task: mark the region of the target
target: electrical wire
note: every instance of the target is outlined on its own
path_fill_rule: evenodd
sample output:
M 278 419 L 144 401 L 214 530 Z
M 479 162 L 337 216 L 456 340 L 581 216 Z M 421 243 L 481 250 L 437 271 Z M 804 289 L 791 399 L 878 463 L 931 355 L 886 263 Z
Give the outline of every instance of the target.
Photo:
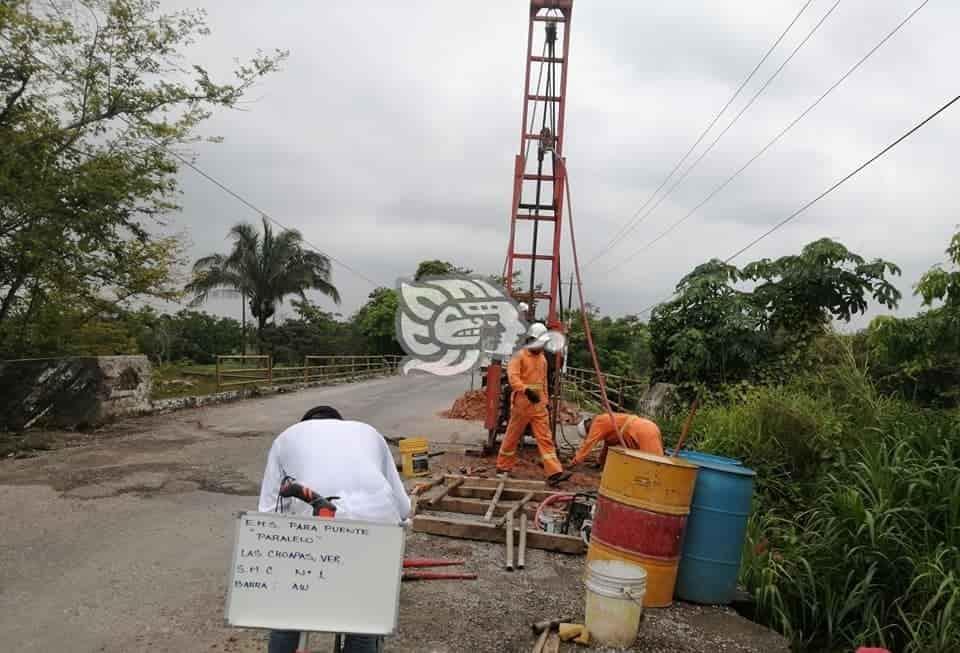
M 294 231 L 289 227 L 285 225 L 267 213 L 186 158 L 171 149 L 156 138 L 146 136 L 146 138 L 169 155 L 174 157 L 231 196 L 267 220 L 285 231 Z M 365 281 L 375 288 L 383 286 L 353 267 L 338 258 L 333 256 L 305 238 L 301 235 L 302 242 L 319 254 Z M 62 74 L 45 61 L 29 51 L 27 55 L 41 66 L 54 74 L 59 80 L 64 81 Z M 132 121 L 125 116 L 118 114 L 117 118 L 131 127 L 135 126 Z M 93 159 L 94 155 L 70 146 L 70 149 Z
M 671 233 L 717 195 L 772 147 L 797 124 L 857 70 L 878 50 L 913 18 L 930 0 L 924 0 L 889 32 L 809 106 L 788 124 L 770 141 L 737 170 L 709 193 L 706 197 L 681 218 L 673 223 L 653 239 L 635 251 L 619 262 L 614 264 L 605 270 L 603 274 L 608 275 L 657 243 Z
M 936 118 L 960 100 L 960 94 L 951 99 L 899 137 L 813 198 L 802 205 L 796 210 L 723 260 L 724 263 L 729 263 L 793 220 L 855 176 L 861 172 Z M 648 313 L 661 304 L 673 298 L 677 293 L 675 292 L 663 299 L 641 310 L 639 314 Z
M 168 154 L 174 157 L 232 197 L 240 202 L 267 220 L 285 231 L 295 231 L 287 226 L 261 209 L 219 180 L 197 166 L 187 158 L 168 148 L 157 140 L 147 137 Z M 375 288 L 385 285 L 376 282 L 368 276 L 338 258 L 333 256 L 301 235 L 303 243 L 349 272 L 362 279 Z
M 589 267 L 607 251 L 615 246 L 616 242 L 636 225 L 632 222 L 638 217 L 681 167 L 736 99 L 789 32 L 805 11 L 814 0 L 807 0 L 790 22 L 764 54 L 733 94 L 702 131 L 695 141 L 648 198 L 601 250 L 586 263 L 584 267 Z
M 654 212 L 686 179 L 689 175 L 714 148 L 719 142 L 778 76 L 800 50 L 819 29 L 827 19 L 839 5 L 842 0 L 837 0 L 798 44 L 789 55 L 725 127 L 671 186 L 643 215 L 630 226 L 619 240 L 609 249 L 615 249 L 616 245 L 620 243 Z

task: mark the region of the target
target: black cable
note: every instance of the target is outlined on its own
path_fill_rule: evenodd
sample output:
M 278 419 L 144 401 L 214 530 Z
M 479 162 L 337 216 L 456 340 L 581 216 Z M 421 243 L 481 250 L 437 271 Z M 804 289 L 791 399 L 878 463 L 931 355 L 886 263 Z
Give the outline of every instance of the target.
M 954 97 L 909 130 L 815 197 L 804 204 L 785 218 L 726 258 L 723 262 L 728 263 L 750 249 L 758 243 L 793 220 L 808 209 L 879 159 L 960 100 L 960 95 Z M 643 309 L 640 314 L 649 312 L 657 306 L 669 300 L 678 293 L 674 292 L 662 300 Z
M 761 67 L 788 33 L 813 0 L 807 1 L 757 63 L 733 94 L 702 131 L 695 141 L 653 192 L 640 207 L 601 250 L 584 265 L 588 267 L 597 260 L 607 251 L 614 246 L 617 240 L 628 230 L 632 230 L 632 223 L 659 193 L 716 124 L 720 118 L 732 104 Z
M 276 512 L 282 515 L 284 511 L 283 498 L 279 492 L 287 481 L 294 482 L 296 480 L 294 477 L 284 473 L 279 486 L 275 506 L 275 512 Z
M 841 185 L 877 160 L 950 107 L 960 100 L 960 95 L 958 95 L 937 110 L 890 144 L 814 198 L 803 205 L 798 209 L 765 232 L 725 259 L 723 263 L 728 263 L 748 250 L 771 234 L 790 222 L 816 203 L 828 195 Z
M 285 231 L 293 231 L 293 229 L 285 225 L 264 211 L 211 175 L 200 168 L 183 156 L 167 147 L 160 142 L 149 137 L 146 137 L 170 155 L 174 157 L 231 196 L 267 220 Z M 363 273 L 328 253 L 310 241 L 303 237 L 301 232 L 302 241 L 317 252 L 368 283 L 374 288 L 383 286 Z
M 769 142 L 736 171 L 712 191 L 686 214 L 649 242 L 619 262 L 606 269 L 603 274 L 607 275 L 648 249 L 668 235 L 688 219 L 698 210 L 712 199 L 782 138 L 788 132 L 838 87 L 904 26 L 930 1 L 925 0 L 859 60 L 808 107 L 785 127 Z
M 610 249 L 613 249 L 621 242 L 652 214 L 684 181 L 689 175 L 714 148 L 725 135 L 778 76 L 799 51 L 817 31 L 838 6 L 842 0 L 837 0 L 814 26 L 766 81 L 734 117 L 661 197 L 641 216 L 630 226 Z
M 145 137 L 168 154 L 176 158 L 215 185 L 266 219 L 285 231 L 292 231 L 292 230 L 243 197 L 178 153 L 172 150 L 157 139 L 147 136 Z M 302 241 L 317 252 L 343 268 L 366 281 L 375 288 L 383 285 L 374 281 L 369 277 L 337 258 L 331 255 L 300 235 Z M 25 53 L 32 59 L 63 81 L 63 75 L 42 59 L 32 53 Z M 125 116 L 118 114 L 117 118 L 133 128 L 133 123 Z M 71 148 L 72 150 L 80 152 L 91 158 L 95 155 Z

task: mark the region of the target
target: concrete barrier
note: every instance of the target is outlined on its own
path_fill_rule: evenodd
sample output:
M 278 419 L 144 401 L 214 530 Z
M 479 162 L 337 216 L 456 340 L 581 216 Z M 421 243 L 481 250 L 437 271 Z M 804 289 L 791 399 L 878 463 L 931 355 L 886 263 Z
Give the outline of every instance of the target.
M 14 360 L 0 362 L 0 430 L 21 430 L 39 424 L 68 428 L 96 425 L 113 417 L 141 413 L 150 409 L 150 396 L 152 384 L 152 370 L 148 359 L 141 355 L 128 356 L 78 357 L 71 358 Z

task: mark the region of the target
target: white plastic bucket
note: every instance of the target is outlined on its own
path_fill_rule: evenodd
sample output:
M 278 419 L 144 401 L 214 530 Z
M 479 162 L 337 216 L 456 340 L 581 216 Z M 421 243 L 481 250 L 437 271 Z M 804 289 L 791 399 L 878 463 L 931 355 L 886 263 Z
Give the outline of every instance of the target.
M 588 563 L 585 577 L 586 595 L 585 626 L 590 633 L 591 639 L 602 645 L 618 648 L 627 648 L 633 645 L 638 633 L 646 584 L 647 573 L 643 567 L 629 562 L 617 560 L 595 560 Z

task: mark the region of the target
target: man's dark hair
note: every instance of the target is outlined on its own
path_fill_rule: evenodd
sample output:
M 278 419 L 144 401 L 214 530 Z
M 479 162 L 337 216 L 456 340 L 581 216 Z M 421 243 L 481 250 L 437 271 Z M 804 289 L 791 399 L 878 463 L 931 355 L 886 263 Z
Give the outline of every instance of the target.
M 338 410 L 330 406 L 322 405 L 324 406 L 316 406 L 307 411 L 302 418 L 301 421 L 305 421 L 313 419 L 332 419 L 341 420 L 343 419 Z

